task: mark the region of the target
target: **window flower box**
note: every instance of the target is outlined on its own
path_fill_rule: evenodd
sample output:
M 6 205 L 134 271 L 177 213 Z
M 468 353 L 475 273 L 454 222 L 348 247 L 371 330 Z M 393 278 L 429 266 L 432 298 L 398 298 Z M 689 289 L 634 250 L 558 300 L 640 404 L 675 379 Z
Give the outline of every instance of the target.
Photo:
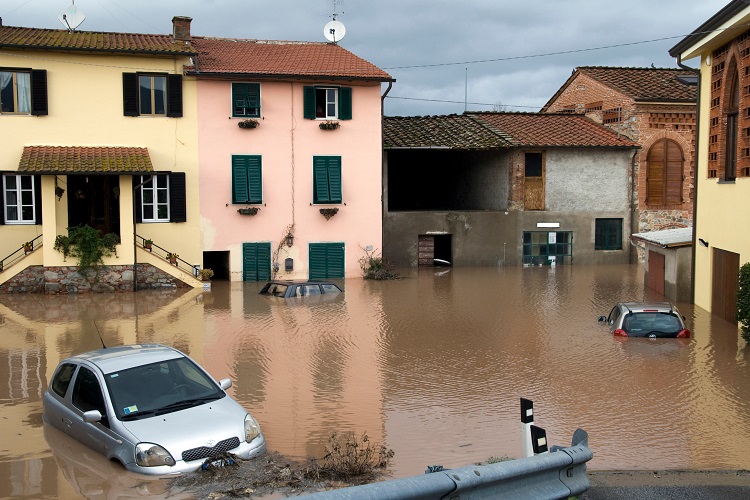
M 328 220 L 338 213 L 339 209 L 336 207 L 332 207 L 334 208 L 322 208 L 318 211 Z
M 250 215 L 252 216 L 257 214 L 260 209 L 259 207 L 248 207 L 244 208 L 240 208 L 237 210 L 239 214 L 244 215 Z
M 254 119 L 245 119 L 238 122 L 238 124 L 239 128 L 246 128 L 250 129 L 258 127 L 260 123 L 258 120 Z
M 334 130 L 339 129 L 340 125 L 338 121 L 327 120 L 320 123 L 319 126 L 321 130 Z

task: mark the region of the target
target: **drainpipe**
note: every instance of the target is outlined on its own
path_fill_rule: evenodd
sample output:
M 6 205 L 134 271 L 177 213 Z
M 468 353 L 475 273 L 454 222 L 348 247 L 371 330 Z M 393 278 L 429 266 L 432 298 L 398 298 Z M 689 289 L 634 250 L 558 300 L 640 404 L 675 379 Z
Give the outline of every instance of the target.
M 152 174 L 148 179 L 138 184 L 133 186 L 132 196 L 133 212 L 133 238 L 134 256 L 133 279 L 133 292 L 137 292 L 137 235 L 136 230 L 137 212 L 137 207 L 135 202 L 136 198 L 136 191 L 142 186 L 151 182 L 153 178 Z
M 693 182 L 694 186 L 693 209 L 693 227 L 692 248 L 691 271 L 691 282 L 690 293 L 691 303 L 694 303 L 695 283 L 696 253 L 697 217 L 698 193 L 698 170 L 699 148 L 700 129 L 701 121 L 700 117 L 701 105 L 701 70 L 684 65 L 681 60 L 681 53 L 677 57 L 677 65 L 684 70 L 697 74 L 697 90 L 696 113 L 695 146 L 694 153 L 694 173 Z
M 629 237 L 636 232 L 638 228 L 638 219 L 635 215 L 635 205 L 636 207 L 635 198 L 636 189 L 635 170 L 635 158 L 639 151 L 637 148 L 631 156 L 631 189 L 630 193 L 631 213 L 630 211 L 631 219 L 631 229 Z M 628 263 L 634 263 L 633 252 L 633 245 L 628 243 L 629 256 Z M 637 263 L 637 253 L 635 260 Z
M 388 86 L 381 97 L 381 179 L 381 252 L 385 242 L 385 215 L 386 209 L 385 184 L 386 186 L 385 177 L 387 174 L 387 164 L 386 155 L 384 147 L 384 100 L 390 91 L 393 85 L 393 81 L 389 81 Z

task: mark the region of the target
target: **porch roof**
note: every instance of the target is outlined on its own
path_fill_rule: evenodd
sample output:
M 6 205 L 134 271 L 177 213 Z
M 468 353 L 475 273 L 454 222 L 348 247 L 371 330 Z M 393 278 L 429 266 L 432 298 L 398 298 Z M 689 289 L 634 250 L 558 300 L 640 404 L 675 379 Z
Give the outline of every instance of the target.
M 139 173 L 152 172 L 153 168 L 147 148 L 143 147 L 94 147 L 72 146 L 25 146 L 17 171 L 22 172 L 30 172 L 42 174 L 94 174 Z

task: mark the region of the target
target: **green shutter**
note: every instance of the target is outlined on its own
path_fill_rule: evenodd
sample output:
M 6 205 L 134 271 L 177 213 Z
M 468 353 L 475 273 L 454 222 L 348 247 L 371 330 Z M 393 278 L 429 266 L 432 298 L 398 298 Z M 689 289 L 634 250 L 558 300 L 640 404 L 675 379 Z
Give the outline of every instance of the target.
M 315 87 L 309 86 L 305 86 L 304 89 L 303 115 L 305 119 L 316 119 Z
M 256 83 L 252 84 L 247 84 L 247 98 L 248 116 L 255 117 L 260 117 L 260 85 Z
M 265 281 L 270 280 L 271 266 L 271 248 L 270 243 L 243 243 L 242 249 L 243 253 L 243 281 Z
M 262 203 L 262 177 L 261 156 L 250 156 L 246 157 L 247 165 L 247 177 L 249 185 L 249 203 L 260 204 Z
M 345 253 L 345 244 L 341 242 L 333 243 L 311 243 L 309 247 L 309 279 L 343 279 L 345 276 L 345 263 L 344 259 Z
M 249 203 L 249 190 L 247 172 L 245 157 L 241 156 L 232 156 L 232 176 L 233 184 L 232 188 L 233 196 L 232 203 Z
M 326 279 L 344 279 L 344 243 L 329 243 L 327 247 Z
M 341 167 L 341 161 L 340 157 L 328 157 L 328 166 L 327 171 L 328 175 L 329 195 L 329 203 L 341 203 L 342 199 L 342 190 Z
M 311 243 L 309 249 L 309 279 L 326 279 L 326 244 L 315 243 Z
M 271 247 L 270 243 L 256 243 L 257 253 L 257 275 L 259 281 L 267 281 L 271 279 Z
M 352 88 L 348 87 L 341 87 L 339 90 L 339 106 L 338 115 L 339 119 L 344 120 L 348 120 L 352 119 Z
M 330 198 L 328 182 L 328 161 L 327 157 L 313 157 L 314 179 L 314 203 L 326 203 L 330 202 Z
M 245 109 L 247 105 L 247 85 L 242 83 L 232 83 L 232 116 L 236 117 L 239 116 L 245 116 Z

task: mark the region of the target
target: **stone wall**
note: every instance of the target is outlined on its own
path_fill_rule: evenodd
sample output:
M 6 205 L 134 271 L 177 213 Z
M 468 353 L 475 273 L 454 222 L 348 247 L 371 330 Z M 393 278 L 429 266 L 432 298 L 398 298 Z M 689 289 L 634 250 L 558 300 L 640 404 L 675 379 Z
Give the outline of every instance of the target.
M 78 266 L 45 267 L 41 266 L 30 266 L 6 282 L 0 285 L 0 294 L 23 293 L 42 293 L 58 295 L 72 294 L 128 292 L 133 291 L 134 266 L 102 266 L 96 272 L 92 270 L 84 274 L 78 273 Z M 185 288 L 189 285 L 149 264 L 137 264 L 137 286 L 138 290 L 147 289 Z

